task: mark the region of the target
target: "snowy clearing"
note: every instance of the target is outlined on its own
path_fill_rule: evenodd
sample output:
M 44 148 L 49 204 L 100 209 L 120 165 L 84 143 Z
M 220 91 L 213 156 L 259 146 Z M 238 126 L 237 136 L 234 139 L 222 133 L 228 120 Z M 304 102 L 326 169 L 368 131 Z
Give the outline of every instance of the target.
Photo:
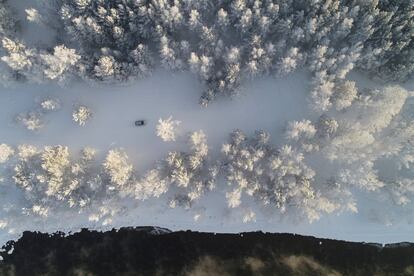
M 86 87 L 82 85 L 75 85 L 68 88 L 46 85 L 24 85 L 13 88 L 2 88 L 0 95 L 1 103 L 0 118 L 1 142 L 16 145 L 26 143 L 42 146 L 47 145 L 68 145 L 74 153 L 86 146 L 92 146 L 103 154 L 110 148 L 121 147 L 127 151 L 138 170 L 144 169 L 167 153 L 167 152 L 183 143 L 187 132 L 203 129 L 207 134 L 209 145 L 219 151 L 221 144 L 232 130 L 238 128 L 250 134 L 259 129 L 267 130 L 276 137 L 282 135 L 287 121 L 308 118 L 306 95 L 306 81 L 296 81 L 303 78 L 303 74 L 293 75 L 282 81 L 270 80 L 256 81 L 248 85 L 243 92 L 245 95 L 234 100 L 225 99 L 206 108 L 201 107 L 198 103 L 201 87 L 195 78 L 189 74 L 172 74 L 162 71 L 149 78 L 127 86 Z M 31 132 L 13 121 L 18 113 L 36 109 L 41 101 L 46 98 L 57 98 L 63 103 L 60 110 L 48 113 L 44 115 L 45 126 L 37 132 Z M 156 134 L 156 127 L 159 118 L 167 118 L 172 115 L 176 119 L 182 121 L 177 143 L 164 143 Z M 92 109 L 93 117 L 85 128 L 79 127 L 72 119 L 72 109 L 79 104 L 84 104 Z M 144 119 L 148 122 L 146 126 L 138 128 L 134 125 L 135 120 Z M 285 108 L 289 106 L 296 108 Z

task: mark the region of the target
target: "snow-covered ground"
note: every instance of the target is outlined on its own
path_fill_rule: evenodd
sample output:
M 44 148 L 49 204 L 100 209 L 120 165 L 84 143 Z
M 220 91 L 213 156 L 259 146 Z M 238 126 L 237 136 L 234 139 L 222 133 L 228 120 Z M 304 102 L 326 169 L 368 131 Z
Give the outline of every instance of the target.
M 287 120 L 299 120 L 308 117 L 306 98 L 306 81 L 296 81 L 303 78 L 302 75 L 292 75 L 282 81 L 270 80 L 258 80 L 248 85 L 243 92 L 244 95 L 234 100 L 220 99 L 206 108 L 201 107 L 198 103 L 202 88 L 196 78 L 188 74 L 175 74 L 162 71 L 155 73 L 152 77 L 127 86 L 111 86 L 91 87 L 78 84 L 66 88 L 48 85 L 25 85 L 14 88 L 2 88 L 0 95 L 1 105 L 0 115 L 1 141 L 7 144 L 16 144 L 29 143 L 37 145 L 52 145 L 57 144 L 68 145 L 75 152 L 86 146 L 92 146 L 104 154 L 109 148 L 120 147 L 124 148 L 138 169 L 148 168 L 149 164 L 165 155 L 168 151 L 181 145 L 188 131 L 204 130 L 208 137 L 209 145 L 217 150 L 226 139 L 232 130 L 238 128 L 249 133 L 259 129 L 265 129 L 275 136 L 282 135 Z M 43 128 L 34 132 L 29 131 L 14 122 L 16 115 L 38 108 L 40 102 L 48 97 L 59 99 L 62 103 L 62 109 L 45 115 L 45 124 Z M 166 118 L 170 116 L 182 122 L 180 126 L 181 134 L 176 143 L 165 143 L 155 136 L 155 128 L 159 118 Z M 72 109 L 78 104 L 87 105 L 92 111 L 93 117 L 85 127 L 79 127 L 72 119 Z M 144 119 L 148 122 L 145 127 L 134 127 L 134 120 Z
M 84 84 L 74 84 L 65 88 L 52 85 L 22 85 L 12 88 L 0 88 L 0 142 L 15 146 L 25 143 L 39 145 L 67 145 L 73 153 L 86 146 L 94 146 L 102 158 L 110 148 L 124 148 L 138 173 L 153 167 L 155 161 L 166 155 L 168 151 L 184 148 L 185 133 L 202 129 L 206 134 L 212 155 L 218 154 L 222 145 L 232 130 L 238 128 L 250 134 L 259 129 L 267 130 L 276 144 L 283 142 L 283 132 L 288 121 L 318 118 L 308 108 L 308 76 L 303 73 L 293 73 L 282 79 L 259 79 L 246 84 L 242 94 L 233 100 L 219 99 L 204 109 L 198 103 L 202 88 L 194 76 L 187 74 L 174 74 L 158 70 L 153 76 L 126 86 L 101 86 L 91 87 Z M 120 215 L 114 217 L 112 223 L 104 226 L 99 222 L 88 221 L 88 213 L 80 214 L 70 210 L 52 215 L 47 220 L 25 217 L 14 229 L 0 230 L 0 243 L 19 236 L 23 230 L 58 231 L 76 231 L 84 227 L 96 229 L 109 229 L 113 227 L 154 225 L 175 230 L 193 230 L 217 232 L 236 232 L 257 230 L 272 232 L 288 232 L 329 238 L 384 243 L 404 241 L 414 241 L 413 228 L 408 219 L 403 219 L 391 225 L 386 225 L 371 219 L 371 213 L 378 207 L 376 202 L 370 202 L 369 195 L 357 194 L 357 200 L 362 202 L 357 214 L 346 213 L 324 216 L 318 221 L 311 223 L 306 221 L 300 222 L 269 215 L 252 205 L 252 209 L 257 209 L 255 222 L 243 223 L 240 219 L 242 210 L 227 208 L 223 192 L 219 185 L 218 189 L 204 196 L 197 208 L 188 210 L 179 208 L 169 209 L 158 199 L 126 203 L 129 207 Z M 14 121 L 18 113 L 36 109 L 41 101 L 47 97 L 58 98 L 63 108 L 44 115 L 45 126 L 36 132 L 29 131 Z M 179 136 L 176 142 L 163 142 L 155 133 L 158 119 L 170 117 L 181 121 Z M 82 128 L 72 121 L 72 109 L 79 104 L 87 105 L 91 110 L 94 116 Z M 376 85 L 355 74 L 350 77 L 367 86 Z M 138 119 L 146 120 L 147 126 L 136 127 L 133 122 Z M 14 203 L 14 193 L 0 195 Z M 15 205 L 19 202 L 16 196 Z

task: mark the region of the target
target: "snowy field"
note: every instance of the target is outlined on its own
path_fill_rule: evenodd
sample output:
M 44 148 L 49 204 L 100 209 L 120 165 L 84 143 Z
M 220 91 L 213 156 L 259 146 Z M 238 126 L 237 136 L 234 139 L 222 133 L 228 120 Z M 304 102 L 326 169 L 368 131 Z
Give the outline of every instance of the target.
M 306 75 L 302 73 L 294 73 L 283 79 L 266 79 L 253 81 L 244 88 L 242 95 L 232 100 L 224 99 L 214 103 L 207 108 L 203 108 L 197 104 L 201 86 L 190 74 L 171 74 L 160 70 L 149 78 L 127 86 L 95 87 L 80 84 L 67 87 L 44 85 L 23 85 L 11 88 L 2 88 L 0 95 L 0 124 L 1 142 L 11 145 L 30 144 L 39 146 L 65 144 L 75 153 L 86 146 L 93 146 L 97 151 L 102 160 L 106 152 L 112 148 L 124 148 L 137 171 L 141 172 L 152 167 L 155 161 L 163 157 L 169 151 L 184 148 L 185 133 L 202 129 L 206 133 L 209 146 L 213 155 L 218 155 L 222 143 L 233 129 L 238 128 L 249 134 L 258 129 L 263 129 L 271 134 L 274 143 L 282 143 L 284 139 L 283 134 L 287 122 L 292 120 L 313 119 L 306 100 L 307 96 Z M 355 214 L 349 213 L 325 215 L 318 221 L 311 223 L 263 213 L 258 210 L 255 221 L 244 223 L 240 220 L 242 210 L 229 210 L 226 205 L 224 195 L 219 185 L 219 190 L 211 192 L 203 198 L 197 208 L 188 210 L 167 208 L 159 198 L 138 203 L 127 203 L 128 209 L 122 214 L 114 218 L 110 224 L 102 226 L 102 221 L 92 223 L 88 218 L 88 214 L 79 214 L 73 211 L 54 213 L 46 220 L 30 217 L 23 217 L 19 223 L 12 223 L 17 227 L 1 232 L 0 243 L 18 237 L 24 229 L 36 230 L 48 232 L 59 231 L 77 231 L 84 227 L 95 229 L 109 229 L 116 227 L 139 225 L 155 225 L 175 230 L 193 230 L 217 232 L 235 232 L 260 230 L 266 232 L 288 232 L 344 240 L 390 243 L 404 240 L 413 241 L 412 224 L 404 218 L 391 225 L 387 225 L 370 216 L 377 206 L 377 202 L 370 203 L 369 195 L 359 195 L 357 200 L 367 202 L 359 205 L 359 213 Z M 16 115 L 20 112 L 36 109 L 41 101 L 47 98 L 59 99 L 62 109 L 45 115 L 43 128 L 31 132 L 15 122 Z M 177 142 L 163 142 L 156 134 L 156 125 L 159 118 L 165 118 L 170 116 L 181 121 Z M 86 105 L 93 111 L 93 118 L 87 122 L 87 127 L 81 127 L 72 121 L 71 113 L 74 106 L 80 103 Z M 3 190 L 2 199 L 6 197 L 9 202 L 18 201 L 18 196 L 13 198 L 14 192 Z M 350 76 L 367 86 L 376 84 L 354 74 Z M 140 127 L 133 126 L 136 119 L 146 119 L 147 125 Z M 324 171 L 323 167 L 316 170 Z M 252 203 L 253 208 L 259 208 Z

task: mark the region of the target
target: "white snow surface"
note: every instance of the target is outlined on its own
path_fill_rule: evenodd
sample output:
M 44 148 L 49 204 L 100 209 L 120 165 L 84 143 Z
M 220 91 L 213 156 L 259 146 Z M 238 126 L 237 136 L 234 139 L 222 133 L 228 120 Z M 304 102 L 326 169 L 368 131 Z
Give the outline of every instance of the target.
M 108 150 L 119 147 L 125 149 L 136 170 L 142 174 L 170 151 L 185 148 L 185 133 L 202 129 L 207 136 L 210 149 L 213 155 L 217 154 L 231 131 L 238 128 L 249 134 L 260 128 L 272 134 L 272 142 L 282 143 L 284 130 L 288 121 L 318 118 L 308 108 L 308 76 L 304 73 L 293 73 L 282 79 L 264 78 L 246 84 L 240 96 L 232 100 L 220 98 L 204 109 L 198 103 L 202 88 L 196 78 L 190 74 L 156 71 L 152 77 L 124 86 L 92 86 L 84 84 L 73 84 L 67 87 L 52 85 L 21 85 L 11 88 L 0 88 L 0 142 L 13 146 L 25 143 L 37 145 L 66 145 L 74 154 L 87 145 L 97 149 L 100 161 Z M 376 202 L 371 202 L 367 194 L 358 194 L 359 214 L 348 213 L 325 215 L 318 221 L 312 223 L 293 221 L 261 212 L 257 206 L 255 220 L 243 224 L 243 209 L 230 210 L 226 207 L 225 196 L 219 185 L 218 189 L 202 197 L 198 208 L 187 210 L 180 208 L 170 209 L 159 202 L 163 199 L 152 199 L 142 202 L 131 202 L 123 214 L 115 217 L 111 224 L 104 225 L 100 222 L 88 221 L 88 213 L 78 213 L 68 208 L 64 213 L 53 214 L 46 220 L 29 216 L 20 222 L 16 228 L 0 230 L 0 243 L 19 237 L 24 230 L 51 232 L 57 231 L 72 232 L 85 227 L 103 230 L 115 227 L 152 225 L 175 230 L 186 230 L 216 232 L 240 232 L 245 231 L 286 232 L 345 240 L 387 243 L 405 241 L 414 241 L 413 227 L 408 218 L 388 226 L 370 219 L 370 214 L 378 207 Z M 16 114 L 39 108 L 40 102 L 47 98 L 57 98 L 61 104 L 61 109 L 46 114 L 43 129 L 33 132 L 14 122 Z M 181 122 L 179 135 L 175 142 L 163 142 L 156 134 L 156 125 L 159 118 L 167 118 L 171 116 Z M 79 104 L 88 106 L 94 115 L 82 128 L 72 121 L 72 109 Z M 19 195 L 14 191 L 6 191 L 1 197 L 7 197 L 10 203 L 19 204 Z M 377 85 L 356 74 L 351 74 L 351 78 L 370 86 Z M 134 120 L 144 119 L 148 123 L 141 127 L 134 126 Z M 407 84 L 407 88 L 414 89 L 414 82 Z

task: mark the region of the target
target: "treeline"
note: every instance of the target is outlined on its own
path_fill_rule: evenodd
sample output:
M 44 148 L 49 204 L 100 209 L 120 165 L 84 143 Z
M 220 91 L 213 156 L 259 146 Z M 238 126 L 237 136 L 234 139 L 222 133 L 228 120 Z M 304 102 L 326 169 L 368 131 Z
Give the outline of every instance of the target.
M 408 275 L 414 275 L 414 244 L 404 243 L 383 247 L 377 244 L 369 244 L 325 239 L 289 234 L 277 234 L 257 232 L 234 234 L 220 234 L 192 232 L 188 231 L 172 232 L 150 227 L 140 227 L 136 228 L 123 228 L 105 233 L 85 230 L 68 236 L 58 233 L 52 235 L 40 233 L 25 232 L 19 240 L 10 242 L 3 248 L 4 252 L 0 253 L 4 260 L 0 264 L 1 275 Z M 7 254 L 13 247 L 13 252 Z
M 3 37 L 4 60 L 9 66 L 9 77 L 39 81 L 49 79 L 62 81 L 70 75 L 101 81 L 124 81 L 148 75 L 155 66 L 160 65 L 173 70 L 192 70 L 205 84 L 206 88 L 200 100 L 204 106 L 218 95 L 233 95 L 244 80 L 261 75 L 283 75 L 304 67 L 314 75 L 312 97 L 315 108 L 319 110 L 328 110 L 341 96 L 340 89 L 348 72 L 353 69 L 357 69 L 383 80 L 405 80 L 414 72 L 414 0 L 377 0 L 373 1 L 347 0 L 336 1 L 328 0 L 307 1 L 303 0 L 220 0 L 216 1 L 166 0 L 123 0 L 103 1 L 81 0 L 58 0 L 43 2 L 42 10 L 26 9 L 28 21 L 48 26 L 59 34 L 56 38 L 56 44 L 47 49 L 30 48 L 24 45 L 24 41 L 14 35 L 15 17 L 8 8 L 6 0 L 0 2 L 1 17 L 0 33 Z

